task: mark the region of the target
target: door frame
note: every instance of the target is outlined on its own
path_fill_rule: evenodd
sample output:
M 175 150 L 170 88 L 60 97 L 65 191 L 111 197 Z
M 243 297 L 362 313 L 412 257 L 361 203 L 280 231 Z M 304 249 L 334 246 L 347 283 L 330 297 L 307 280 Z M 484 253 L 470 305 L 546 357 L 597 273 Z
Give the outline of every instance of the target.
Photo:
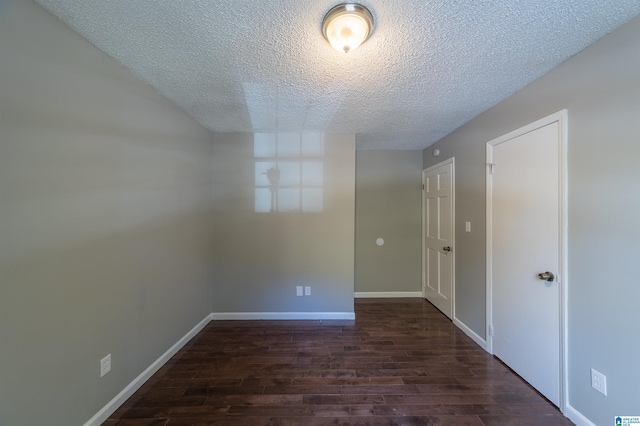
M 560 338 L 559 347 L 560 357 L 559 364 L 560 368 L 559 379 L 560 388 L 559 409 L 564 414 L 568 403 L 568 360 L 567 351 L 568 345 L 567 318 L 568 288 L 567 257 L 567 232 L 568 226 L 567 211 L 567 142 L 568 138 L 567 123 L 568 112 L 564 109 L 492 140 L 486 143 L 486 331 L 487 351 L 493 355 L 493 295 L 492 256 L 493 252 L 492 235 L 492 204 L 493 198 L 491 169 L 493 165 L 493 150 L 494 146 L 553 123 L 558 123 L 559 155 L 559 222 L 559 275 L 557 279 L 559 287 L 559 332 Z
M 456 318 L 455 313 L 455 258 L 456 254 L 455 235 L 455 157 L 452 157 L 422 170 L 422 190 L 421 194 L 422 200 L 422 257 L 421 261 L 422 265 L 422 277 L 421 288 L 422 298 L 426 300 L 426 270 L 425 257 L 426 253 L 425 240 L 426 233 L 425 220 L 425 178 L 427 174 L 434 170 L 447 164 L 451 164 L 451 229 L 451 245 L 454 249 L 450 252 L 451 260 L 451 277 L 452 281 L 451 286 L 451 318 L 452 322 Z

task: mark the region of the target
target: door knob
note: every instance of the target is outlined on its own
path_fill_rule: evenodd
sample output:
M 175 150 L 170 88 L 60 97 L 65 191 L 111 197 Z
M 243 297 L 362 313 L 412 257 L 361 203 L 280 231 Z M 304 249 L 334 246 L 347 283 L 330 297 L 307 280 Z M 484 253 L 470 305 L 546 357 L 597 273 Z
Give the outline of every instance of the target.
M 451 247 L 449 246 L 445 246 L 447 247 L 443 247 L 443 251 L 447 252 L 451 252 Z
M 552 282 L 555 280 L 555 275 L 552 273 L 548 271 L 547 272 L 541 273 L 540 273 L 536 276 L 541 280 Z

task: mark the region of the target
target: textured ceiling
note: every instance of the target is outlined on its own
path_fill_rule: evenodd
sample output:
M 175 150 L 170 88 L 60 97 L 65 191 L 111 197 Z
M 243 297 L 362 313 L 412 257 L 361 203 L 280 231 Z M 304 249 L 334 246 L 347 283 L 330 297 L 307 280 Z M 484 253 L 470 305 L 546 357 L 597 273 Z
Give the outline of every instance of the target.
M 356 133 L 357 149 L 423 149 L 603 36 L 640 13 L 639 0 L 459 0 L 376 0 L 362 1 L 374 14 L 375 26 L 371 39 L 348 55 L 334 50 L 323 38 L 320 27 L 325 12 L 340 1 L 332 0 L 107 0 L 35 0 L 46 9 L 133 72 L 214 132 L 294 132 L 311 131 Z

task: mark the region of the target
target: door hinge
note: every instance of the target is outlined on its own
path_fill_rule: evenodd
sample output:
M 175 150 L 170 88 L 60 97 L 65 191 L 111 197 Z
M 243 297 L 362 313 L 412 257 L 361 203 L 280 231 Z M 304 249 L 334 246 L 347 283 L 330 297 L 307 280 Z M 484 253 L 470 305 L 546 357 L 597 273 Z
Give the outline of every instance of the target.
M 494 173 L 494 169 L 496 165 L 496 163 L 488 163 L 489 169 L 490 176 L 491 175 L 495 174 Z
M 423 183 L 422 185 L 422 190 L 426 189 L 425 188 L 425 186 Z
M 493 329 L 492 325 L 489 325 L 488 330 L 488 334 L 489 336 L 493 336 Z

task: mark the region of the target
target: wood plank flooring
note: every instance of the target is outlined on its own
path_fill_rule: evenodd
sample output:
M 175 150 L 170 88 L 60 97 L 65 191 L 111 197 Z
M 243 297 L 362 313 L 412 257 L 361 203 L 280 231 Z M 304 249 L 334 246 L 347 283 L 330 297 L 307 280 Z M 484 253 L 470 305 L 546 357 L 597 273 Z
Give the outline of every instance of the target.
M 356 321 L 213 321 L 175 356 L 103 424 L 109 426 L 140 426 L 229 425 L 275 426 L 356 425 L 539 426 L 573 425 L 557 409 L 499 361 L 482 350 L 429 303 L 421 299 L 355 299 Z

